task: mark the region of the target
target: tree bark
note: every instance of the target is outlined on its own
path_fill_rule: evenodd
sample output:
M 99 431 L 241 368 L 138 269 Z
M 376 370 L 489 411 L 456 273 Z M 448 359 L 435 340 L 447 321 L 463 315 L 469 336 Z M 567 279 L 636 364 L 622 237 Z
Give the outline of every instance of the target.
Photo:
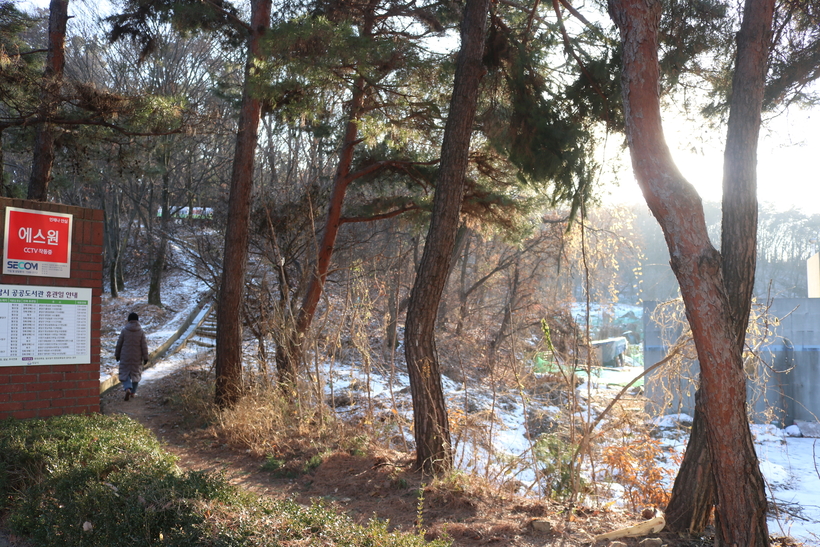
M 755 1 L 746 0 L 742 25 L 737 37 L 737 53 L 724 158 L 721 253 L 723 258 L 723 269 L 738 346 L 743 350 L 754 286 L 758 215 L 757 190 L 757 153 L 766 71 L 771 40 L 774 0 Z
M 502 320 L 498 329 L 490 342 L 489 346 L 488 357 L 490 365 L 494 367 L 499 348 L 506 337 L 512 323 L 512 311 L 518 300 L 518 295 L 520 283 L 520 272 L 517 261 L 513 265 L 512 278 L 509 283 L 508 291 L 502 311 Z
M 773 6 L 771 2 L 747 2 L 742 26 L 737 38 L 737 61 L 734 76 L 724 162 L 721 249 L 723 273 L 738 351 L 742 354 L 748 321 L 755 274 L 757 229 L 756 168 L 756 156 L 760 125 L 760 108 L 763 98 Z M 703 418 L 702 397 L 696 397 L 695 420 L 680 471 L 676 479 L 666 516 L 669 530 L 679 532 L 701 533 L 708 523 L 716 493 L 712 477 L 711 458 Z
M 160 219 L 159 227 L 160 235 L 155 258 L 151 265 L 148 298 L 148 303 L 157 306 L 162 306 L 161 295 L 161 283 L 166 261 L 166 256 L 168 244 L 169 225 L 171 220 L 170 201 L 170 189 L 169 156 L 167 149 L 163 150 L 163 165 L 161 199 L 161 203 L 162 213 Z
M 342 223 L 341 218 L 346 192 L 352 180 L 350 174 L 355 149 L 358 139 L 358 129 L 365 91 L 365 78 L 359 77 L 354 84 L 344 139 L 336 171 L 321 240 L 319 246 L 317 259 L 297 316 L 295 331 L 287 340 L 284 348 L 285 352 L 277 361 L 279 373 L 279 380 L 283 388 L 295 380 L 298 367 L 302 360 L 304 351 L 304 341 L 313 319 L 328 275 L 337 236 Z
M 461 255 L 461 268 L 459 282 L 458 292 L 459 308 L 457 321 L 455 331 L 455 336 L 460 337 L 463 332 L 464 321 L 467 315 L 468 307 L 468 282 L 467 278 L 469 261 L 471 249 L 471 235 L 467 234 L 465 238 L 464 249 Z
M 390 273 L 388 277 L 389 282 L 386 288 L 388 294 L 387 303 L 385 333 L 385 342 L 383 350 L 384 357 L 389 360 L 393 355 L 398 345 L 398 326 L 399 316 L 406 304 L 406 299 L 403 307 L 400 297 L 402 274 L 407 255 L 403 248 L 403 242 L 397 235 L 395 224 L 390 227 L 389 239 L 390 247 L 396 250 L 395 257 L 391 260 Z
M 253 183 L 254 160 L 261 112 L 261 101 L 256 92 L 254 81 L 257 73 L 256 62 L 262 58 L 261 39 L 270 22 L 272 0 L 251 0 L 251 23 L 240 113 L 232 172 L 224 248 L 222 274 L 217 311 L 216 378 L 215 402 L 221 408 L 231 407 L 240 399 L 242 384 L 242 337 L 241 314 L 247 260 L 250 202 Z
M 709 523 L 716 498 L 715 481 L 712 474 L 711 457 L 707 441 L 704 412 L 702 408 L 700 391 L 697 391 L 693 425 L 683 461 L 674 483 L 670 501 L 665 512 L 667 531 L 678 533 L 701 534 Z
M 489 0 L 467 0 L 461 28 L 461 48 L 458 55 L 452 97 L 442 145 L 441 163 L 436 189 L 431 223 L 411 294 L 406 321 L 405 350 L 414 407 L 414 424 L 416 443 L 416 464 L 424 470 L 435 473 L 448 471 L 452 466 L 452 453 L 448 420 L 442 388 L 434 337 L 436 314 L 447 279 L 454 249 L 464 191 L 464 181 L 480 82 L 485 72 L 482 62 L 489 4 Z
M 64 46 L 68 15 L 67 12 L 69 0 L 51 0 L 49 22 L 49 45 L 40 98 L 40 110 L 39 115 L 43 121 L 37 126 L 34 143 L 32 169 L 29 183 L 27 199 L 45 202 L 48 198 L 48 192 L 54 159 L 54 139 L 55 127 L 51 121 L 56 114 L 59 102 L 59 94 L 61 89 L 65 62 Z
M 109 271 L 109 279 L 110 293 L 112 298 L 118 298 L 121 287 L 118 283 L 117 274 L 118 269 L 121 258 L 121 252 L 120 207 L 119 194 L 118 190 L 113 190 L 113 203 L 109 203 L 105 198 L 104 192 L 100 192 L 104 209 L 106 229 L 104 236 L 108 253 Z
M 746 380 L 742 365 L 742 344 L 738 343 L 741 317 L 737 310 L 745 308 L 747 318 L 750 301 L 742 302 L 743 294 L 728 294 L 746 281 L 726 285 L 722 256 L 714 249 L 708 237 L 700 197 L 680 173 L 671 158 L 662 130 L 658 90 L 660 81 L 657 32 L 661 9 L 660 1 L 634 0 L 609 0 L 610 14 L 620 30 L 623 47 L 623 69 L 622 80 L 627 139 L 631 153 L 634 172 L 650 209 L 660 224 L 670 252 L 672 268 L 678 280 L 695 342 L 701 369 L 701 397 L 717 495 L 716 519 L 717 529 L 715 543 L 719 545 L 767 546 L 768 540 L 765 491 L 746 415 Z M 745 38 L 767 52 L 774 0 L 747 0 L 741 32 Z M 756 61 L 747 59 L 751 50 L 739 48 L 735 72 L 755 72 L 758 61 L 765 63 L 765 54 Z M 724 184 L 724 192 L 742 192 L 745 200 L 756 198 L 748 196 L 750 186 L 729 181 Z M 759 123 L 760 107 L 760 103 L 738 116 L 756 117 Z M 747 275 L 748 261 L 742 267 L 731 269 L 732 275 Z M 754 102 L 754 97 L 742 97 L 746 90 L 734 88 L 739 100 Z M 744 233 L 740 244 L 754 243 L 754 234 Z M 763 79 L 763 71 L 758 69 L 756 78 Z

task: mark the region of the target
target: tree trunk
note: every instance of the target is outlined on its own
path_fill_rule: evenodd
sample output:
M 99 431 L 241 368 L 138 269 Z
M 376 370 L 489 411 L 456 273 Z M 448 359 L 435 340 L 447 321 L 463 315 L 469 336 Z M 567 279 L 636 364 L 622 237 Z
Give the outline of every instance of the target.
M 774 7 L 774 0 L 755 1 L 746 0 L 742 25 L 737 37 L 737 56 L 729 114 L 726 147 L 724 153 L 721 254 L 723 258 L 723 270 L 738 347 L 742 350 L 745 342 L 755 275 L 758 214 L 756 169 L 761 113 Z
M 670 500 L 665 512 L 667 531 L 700 535 L 709 523 L 715 502 L 715 481 L 712 474 L 711 457 L 707 441 L 704 412 L 702 408 L 700 390 L 696 394 L 696 401 L 693 424 L 683 461 L 675 480 Z
M 520 282 L 520 272 L 517 260 L 513 267 L 514 269 L 512 279 L 510 280 L 507 297 L 502 312 L 502 321 L 495 335 L 489 343 L 489 353 L 488 358 L 491 366 L 495 365 L 497 353 L 500 346 L 506 337 L 506 333 L 510 328 L 512 324 L 512 311 L 515 306 L 518 299 L 518 294 Z
M 455 330 L 455 334 L 458 338 L 462 335 L 464 322 L 467 315 L 468 307 L 468 281 L 467 277 L 468 273 L 468 266 L 471 249 L 471 236 L 467 235 L 461 260 L 461 267 L 458 290 L 459 308 L 457 322 Z
M 674 165 L 663 135 L 658 90 L 660 82 L 657 33 L 661 7 L 660 1 L 632 0 L 609 0 L 610 13 L 621 31 L 624 65 L 622 79 L 626 128 L 634 171 L 649 207 L 661 226 L 670 252 L 672 268 L 678 280 L 693 334 L 701 368 L 701 397 L 717 495 L 716 520 L 716 545 L 768 546 L 765 491 L 746 415 L 746 380 L 742 365 L 742 345 L 738 343 L 740 307 L 746 308 L 746 318 L 751 301 L 741 302 L 742 295 L 729 295 L 738 285 L 727 285 L 724 278 L 723 257 L 712 246 L 708 236 L 700 198 Z M 736 73 L 745 72 L 762 80 L 763 72 L 757 63 L 765 63 L 774 0 L 747 0 L 739 41 L 757 45 L 758 55 L 750 61 L 751 50 L 739 46 Z M 738 181 L 725 183 L 724 192 L 742 192 L 745 199 L 756 200 L 749 194 L 749 185 L 732 186 Z M 736 87 L 737 100 L 754 101 L 754 95 Z M 739 116 L 759 119 L 759 104 Z M 744 233 L 736 244 L 754 244 L 754 234 Z M 743 269 L 732 269 L 732 275 L 750 274 Z
M 756 155 L 760 124 L 760 106 L 762 102 L 773 6 L 770 2 L 747 2 L 742 26 L 737 38 L 737 59 L 730 105 L 726 148 L 724 154 L 721 253 L 723 261 L 723 277 L 727 292 L 738 352 L 743 352 L 753 290 L 756 260 L 757 209 L 756 188 Z M 701 398 L 696 396 L 695 420 L 680 471 L 676 479 L 667 513 L 668 529 L 677 532 L 701 533 L 707 524 L 716 499 L 706 429 L 700 421 L 704 411 Z
M 33 160 L 27 198 L 31 200 L 46 201 L 48 197 L 48 189 L 51 178 L 54 159 L 54 134 L 55 130 L 52 120 L 56 114 L 59 102 L 59 94 L 61 89 L 65 60 L 64 46 L 68 15 L 67 11 L 69 0 L 50 0 L 49 32 L 49 48 L 43 78 L 43 85 L 40 98 L 39 116 L 41 121 L 36 130 L 33 152 Z
M 253 182 L 254 158 L 258 137 L 258 129 L 261 112 L 261 100 L 256 95 L 254 80 L 257 76 L 256 61 L 262 57 L 261 46 L 262 35 L 270 25 L 271 0 L 251 0 L 251 23 L 240 113 L 232 172 L 224 248 L 222 273 L 217 312 L 217 342 L 215 363 L 216 375 L 215 403 L 221 408 L 232 407 L 241 396 L 242 380 L 242 337 L 241 314 L 248 249 L 250 201 Z
M 399 296 L 401 272 L 398 266 L 390 277 L 391 281 L 387 288 L 388 292 L 387 311 L 385 334 L 385 344 L 383 354 L 386 357 L 391 356 L 396 349 L 398 344 L 398 327 L 399 305 Z
M 169 181 L 170 175 L 168 171 L 169 165 L 167 150 L 163 154 L 164 160 L 162 180 L 161 202 L 162 214 L 160 220 L 160 236 L 155 258 L 151 265 L 148 298 L 148 303 L 157 306 L 162 306 L 161 297 L 161 283 L 166 261 L 169 227 L 171 218 L 170 205 Z
M 388 275 L 389 283 L 386 288 L 388 294 L 387 303 L 385 333 L 385 342 L 383 350 L 384 357 L 388 359 L 392 356 L 398 345 L 398 320 L 400 313 L 400 295 L 402 274 L 404 259 L 404 254 L 401 241 L 396 235 L 396 230 L 394 226 L 391 226 L 390 233 L 390 240 L 391 246 L 397 249 L 396 256 L 391 262 L 390 274 Z
M 447 268 L 449 282 L 449 275 L 455 268 L 458 263 L 463 251 L 463 249 L 470 231 L 464 223 L 460 223 L 459 227 L 456 234 L 449 265 Z M 447 299 L 442 299 L 438 307 L 437 323 L 444 327 L 446 325 L 445 321 L 451 312 L 449 308 Z M 446 291 L 446 283 L 443 292 Z
M 292 366 L 293 362 L 291 356 L 300 351 L 295 347 L 295 320 L 293 311 L 297 298 L 291 295 L 289 275 L 285 267 L 285 259 L 278 251 L 278 247 L 274 244 L 277 249 L 278 265 L 276 269 L 279 298 L 275 305 L 276 309 L 277 321 L 279 325 L 272 333 L 272 337 L 276 346 L 275 359 L 277 374 L 277 386 L 285 397 L 292 398 L 294 394 L 293 389 L 296 383 L 296 368 Z
M 350 174 L 355 149 L 358 139 L 358 126 L 364 98 L 365 82 L 364 77 L 359 77 L 354 84 L 353 94 L 350 102 L 347 125 L 333 184 L 329 205 L 316 262 L 298 313 L 294 334 L 289 338 L 286 346 L 286 353 L 277 361 L 280 372 L 280 380 L 295 379 L 298 367 L 303 358 L 305 338 L 314 317 L 328 274 L 335 244 L 341 224 L 342 212 L 346 191 L 351 181 Z
M 118 298 L 120 286 L 118 286 L 116 274 L 121 257 L 120 210 L 119 195 L 118 190 L 114 190 L 113 204 L 109 204 L 105 197 L 104 192 L 101 192 L 102 202 L 105 209 L 105 223 L 107 228 L 104 235 L 109 257 L 108 263 L 109 269 L 109 279 L 110 293 L 112 298 Z
M 437 311 L 447 279 L 458 230 L 472 128 L 477 104 L 479 84 L 485 72 L 482 62 L 489 0 L 467 0 L 461 28 L 461 48 L 458 56 L 453 91 L 442 146 L 441 163 L 437 182 L 431 223 L 411 294 L 406 321 L 405 350 L 414 407 L 414 423 L 418 466 L 428 472 L 445 472 L 453 466 L 449 427 L 434 339 L 434 330 Z

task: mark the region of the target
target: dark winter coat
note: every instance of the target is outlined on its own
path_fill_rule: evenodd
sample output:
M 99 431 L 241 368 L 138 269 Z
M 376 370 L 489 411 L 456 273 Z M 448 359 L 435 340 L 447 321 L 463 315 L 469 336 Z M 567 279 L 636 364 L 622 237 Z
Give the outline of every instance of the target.
M 147 361 L 149 356 L 147 345 L 146 337 L 138 320 L 130 320 L 120 334 L 116 347 L 115 354 L 115 358 L 119 363 L 119 381 L 125 381 L 130 377 L 133 382 L 138 382 L 141 378 L 141 372 L 143 363 Z

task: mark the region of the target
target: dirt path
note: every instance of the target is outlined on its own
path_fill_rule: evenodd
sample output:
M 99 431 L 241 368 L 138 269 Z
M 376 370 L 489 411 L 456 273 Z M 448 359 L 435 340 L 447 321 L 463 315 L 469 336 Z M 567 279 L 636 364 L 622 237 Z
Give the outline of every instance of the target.
M 269 478 L 269 474 L 261 471 L 259 459 L 230 449 L 220 443 L 201 428 L 192 428 L 186 424 L 184 418 L 169 405 L 169 400 L 181 380 L 178 373 L 160 379 L 141 383 L 137 396 L 126 402 L 120 387 L 107 391 L 101 398 L 101 410 L 103 414 L 124 414 L 139 422 L 154 433 L 166 450 L 178 457 L 180 466 L 186 469 L 224 474 L 231 483 L 261 494 L 275 495 L 288 486 Z

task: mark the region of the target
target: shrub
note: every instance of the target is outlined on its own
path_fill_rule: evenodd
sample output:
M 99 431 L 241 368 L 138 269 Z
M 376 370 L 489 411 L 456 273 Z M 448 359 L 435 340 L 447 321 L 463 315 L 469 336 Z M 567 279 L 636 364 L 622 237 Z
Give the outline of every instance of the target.
M 642 506 L 665 507 L 669 500 L 669 484 L 674 475 L 674 470 L 663 467 L 660 462 L 671 455 L 659 441 L 651 438 L 645 434 L 636 434 L 623 439 L 622 444 L 608 446 L 603 451 L 603 463 L 609 468 L 610 478 L 623 486 L 625 491 L 625 497 L 635 511 Z
M 563 498 L 572 494 L 572 457 L 575 449 L 558 435 L 548 433 L 540 436 L 537 440 L 533 448 L 537 463 L 537 469 L 538 475 L 548 497 Z

